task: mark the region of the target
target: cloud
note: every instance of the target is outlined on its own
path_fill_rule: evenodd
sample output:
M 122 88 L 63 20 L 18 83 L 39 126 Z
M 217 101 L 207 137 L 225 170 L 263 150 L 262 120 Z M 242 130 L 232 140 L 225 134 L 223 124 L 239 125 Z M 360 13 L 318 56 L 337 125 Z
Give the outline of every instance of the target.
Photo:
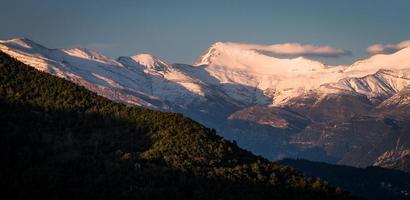
M 260 51 L 266 53 L 270 53 L 274 55 L 289 56 L 306 56 L 329 57 L 336 57 L 348 55 L 351 55 L 351 52 L 346 50 L 329 46 L 323 46 L 306 44 L 294 43 L 288 43 L 268 45 L 255 44 L 251 44 L 229 43 L 232 45 L 238 45 L 240 48 Z
M 404 48 L 409 47 L 410 47 L 410 40 L 406 40 L 396 44 L 375 44 L 368 47 L 367 50 L 369 53 L 374 54 L 385 53 L 383 54 L 389 53 L 393 53 L 398 51 Z

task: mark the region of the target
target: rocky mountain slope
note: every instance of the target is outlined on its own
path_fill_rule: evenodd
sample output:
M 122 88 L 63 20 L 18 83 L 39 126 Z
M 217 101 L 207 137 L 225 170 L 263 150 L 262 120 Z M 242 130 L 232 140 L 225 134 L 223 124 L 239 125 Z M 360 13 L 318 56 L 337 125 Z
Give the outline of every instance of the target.
M 217 129 L 225 138 L 236 141 L 240 146 L 271 159 L 278 159 L 284 157 L 299 157 L 358 166 L 372 165 L 383 159 L 386 152 L 405 152 L 409 149 L 408 124 L 406 116 L 408 107 L 407 94 L 410 77 L 410 48 L 405 48 L 392 54 L 377 55 L 358 61 L 351 65 L 329 66 L 320 62 L 301 57 L 293 58 L 277 58 L 259 51 L 249 49 L 238 43 L 220 42 L 214 44 L 200 56 L 195 65 L 179 64 L 169 64 L 152 55 L 143 54 L 115 59 L 109 58 L 92 50 L 82 49 L 48 49 L 28 39 L 0 40 L 0 50 L 24 63 L 37 69 L 71 81 L 112 100 L 130 105 L 139 106 L 165 111 L 170 111 L 182 113 L 210 127 Z

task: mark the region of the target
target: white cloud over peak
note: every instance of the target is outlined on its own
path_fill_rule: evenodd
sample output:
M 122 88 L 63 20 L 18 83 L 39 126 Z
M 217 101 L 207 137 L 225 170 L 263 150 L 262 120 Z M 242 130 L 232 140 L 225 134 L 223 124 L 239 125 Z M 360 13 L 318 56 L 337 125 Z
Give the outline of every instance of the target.
M 367 51 L 372 54 L 385 53 L 393 53 L 404 48 L 409 47 L 410 47 L 410 40 L 406 40 L 396 44 L 376 44 L 372 45 L 367 48 Z
M 307 56 L 330 57 L 337 57 L 351 54 L 351 52 L 340 48 L 336 48 L 329 46 L 323 46 L 307 44 L 293 43 L 273 44 L 271 45 L 253 44 L 231 43 L 230 41 L 229 45 L 235 45 L 243 49 L 247 49 L 261 51 L 266 53 L 270 53 L 275 55 L 292 56 Z

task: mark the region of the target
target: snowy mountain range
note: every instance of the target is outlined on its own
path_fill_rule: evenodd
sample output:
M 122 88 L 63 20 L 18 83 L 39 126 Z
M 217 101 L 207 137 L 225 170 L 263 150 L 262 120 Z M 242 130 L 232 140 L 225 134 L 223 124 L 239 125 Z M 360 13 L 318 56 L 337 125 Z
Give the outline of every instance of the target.
M 140 106 L 165 111 L 180 112 L 208 126 L 216 129 L 227 139 L 235 140 L 242 146 L 258 154 L 274 159 L 285 157 L 298 157 L 357 166 L 378 165 L 406 156 L 410 151 L 410 122 L 407 117 L 410 113 L 410 46 L 391 54 L 381 54 L 347 65 L 330 66 L 323 63 L 302 57 L 290 58 L 279 58 L 260 51 L 248 48 L 243 44 L 227 42 L 218 42 L 212 45 L 200 56 L 195 64 L 170 64 L 153 55 L 141 54 L 113 59 L 92 50 L 82 48 L 66 49 L 50 49 L 27 39 L 23 38 L 0 41 L 0 50 L 19 60 L 39 70 L 71 81 L 110 99 L 133 106 Z

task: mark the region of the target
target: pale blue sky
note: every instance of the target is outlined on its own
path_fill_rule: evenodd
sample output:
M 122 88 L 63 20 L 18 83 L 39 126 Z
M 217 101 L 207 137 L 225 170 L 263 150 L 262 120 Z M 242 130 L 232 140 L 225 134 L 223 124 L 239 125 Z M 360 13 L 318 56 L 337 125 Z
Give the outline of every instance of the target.
M 78 0 L 0 0 L 0 39 L 23 37 L 29 38 L 51 48 L 61 47 L 65 48 L 79 46 L 93 48 L 113 58 L 122 55 L 132 55 L 136 53 L 151 53 L 169 62 L 191 63 L 211 44 L 217 41 L 270 44 L 289 42 L 296 42 L 306 44 L 327 45 L 352 51 L 352 55 L 335 58 L 318 58 L 329 63 L 349 63 L 358 58 L 367 56 L 366 49 L 369 45 L 376 43 L 396 43 L 410 38 L 410 1 L 406 0 L 298 0 L 275 1 L 271 0 L 211 0 L 205 1 L 191 0 Z

